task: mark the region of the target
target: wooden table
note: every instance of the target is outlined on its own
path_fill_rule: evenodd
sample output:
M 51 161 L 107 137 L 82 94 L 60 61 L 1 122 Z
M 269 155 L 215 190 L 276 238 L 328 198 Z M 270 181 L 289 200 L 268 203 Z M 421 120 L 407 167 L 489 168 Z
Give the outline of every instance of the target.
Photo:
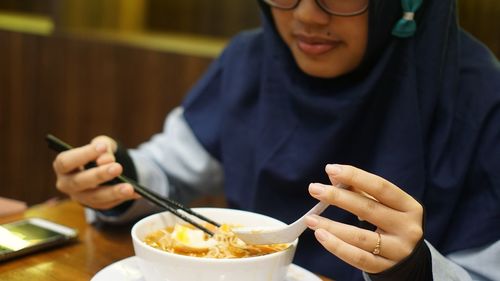
M 0 263 L 0 280 L 41 280 L 45 281 L 56 280 L 68 280 L 75 281 L 84 280 L 88 281 L 100 270 L 106 266 L 127 257 L 134 255 L 130 233 L 131 225 L 122 226 L 96 225 L 90 225 L 85 222 L 83 208 L 75 202 L 65 200 L 31 207 L 24 214 L 0 218 L 0 224 L 24 217 L 42 217 L 75 228 L 79 229 L 79 239 L 77 243 L 48 250 L 9 261 Z M 332 281 L 327 278 L 321 277 L 325 281 Z

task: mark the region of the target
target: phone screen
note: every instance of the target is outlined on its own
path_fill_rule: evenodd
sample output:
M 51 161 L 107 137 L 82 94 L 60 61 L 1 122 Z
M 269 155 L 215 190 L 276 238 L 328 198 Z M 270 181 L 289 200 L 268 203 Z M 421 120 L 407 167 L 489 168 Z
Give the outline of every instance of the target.
M 0 260 L 37 250 L 56 245 L 72 240 L 76 237 L 76 231 L 70 228 L 51 222 L 39 219 L 29 219 L 2 225 L 0 227 Z

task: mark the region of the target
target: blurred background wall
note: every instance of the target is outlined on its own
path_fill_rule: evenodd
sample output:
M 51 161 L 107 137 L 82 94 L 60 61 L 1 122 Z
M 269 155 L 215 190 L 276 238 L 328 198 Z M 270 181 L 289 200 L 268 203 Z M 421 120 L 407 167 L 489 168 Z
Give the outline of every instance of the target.
M 0 5 L 0 196 L 26 201 L 31 205 L 62 196 L 54 187 L 55 178 L 51 166 L 55 154 L 47 149 L 44 137 L 47 133 L 52 133 L 74 145 L 83 145 L 96 135 L 107 134 L 120 140 L 125 146 L 136 146 L 160 130 L 166 113 L 180 102 L 184 95 L 218 54 L 231 36 L 241 30 L 259 26 L 259 11 L 255 0 L 105 0 L 1 0 Z M 500 0 L 459 0 L 460 24 L 487 45 L 499 58 L 500 54 Z M 198 204 L 220 204 L 220 198 L 208 198 Z

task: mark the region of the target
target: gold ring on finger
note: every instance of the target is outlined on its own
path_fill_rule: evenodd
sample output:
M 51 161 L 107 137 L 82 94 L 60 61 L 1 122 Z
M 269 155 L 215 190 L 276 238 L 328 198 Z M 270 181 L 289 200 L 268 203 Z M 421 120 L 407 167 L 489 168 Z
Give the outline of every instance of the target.
M 379 236 L 377 236 L 377 241 L 375 246 L 372 252 L 373 255 L 378 255 L 380 254 L 381 242 L 381 234 L 377 232 L 375 233 Z

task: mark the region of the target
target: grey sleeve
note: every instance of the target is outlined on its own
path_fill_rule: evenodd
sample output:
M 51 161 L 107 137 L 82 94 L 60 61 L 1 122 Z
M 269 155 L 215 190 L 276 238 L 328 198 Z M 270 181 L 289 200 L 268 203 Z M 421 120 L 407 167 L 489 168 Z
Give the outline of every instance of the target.
M 134 161 L 137 170 L 139 182 L 153 189 L 163 195 L 168 196 L 182 202 L 187 203 L 201 195 L 222 193 L 223 179 L 223 171 L 219 162 L 209 154 L 199 142 L 183 116 L 183 109 L 180 107 L 173 110 L 169 115 L 165 123 L 163 132 L 154 136 L 151 140 L 130 151 L 131 156 Z
M 472 280 L 491 280 L 500 281 L 500 240 L 499 240 L 491 244 L 483 247 L 456 252 L 447 256 L 450 260 L 463 267 L 470 275 Z
M 427 240 L 426 243 L 431 253 L 433 280 L 438 281 L 468 281 L 472 280 L 483 281 L 500 281 L 500 240 L 489 245 L 479 248 L 471 249 L 464 251 L 456 252 L 452 253 L 445 257 L 434 248 Z M 370 277 L 364 272 L 363 276 L 366 281 L 371 281 Z
M 183 108 L 179 107 L 171 112 L 166 119 L 162 132 L 153 136 L 148 142 L 142 144 L 136 149 L 130 149 L 129 153 L 135 165 L 139 183 L 162 195 L 167 196 L 185 204 L 201 196 L 211 194 L 223 194 L 223 171 L 219 162 L 208 153 L 198 141 L 183 116 Z M 125 222 L 159 210 L 156 207 L 141 199 L 135 201 L 129 209 L 119 216 L 109 217 L 89 209 L 86 211 L 87 221 L 92 222 L 96 220 L 117 223 Z

